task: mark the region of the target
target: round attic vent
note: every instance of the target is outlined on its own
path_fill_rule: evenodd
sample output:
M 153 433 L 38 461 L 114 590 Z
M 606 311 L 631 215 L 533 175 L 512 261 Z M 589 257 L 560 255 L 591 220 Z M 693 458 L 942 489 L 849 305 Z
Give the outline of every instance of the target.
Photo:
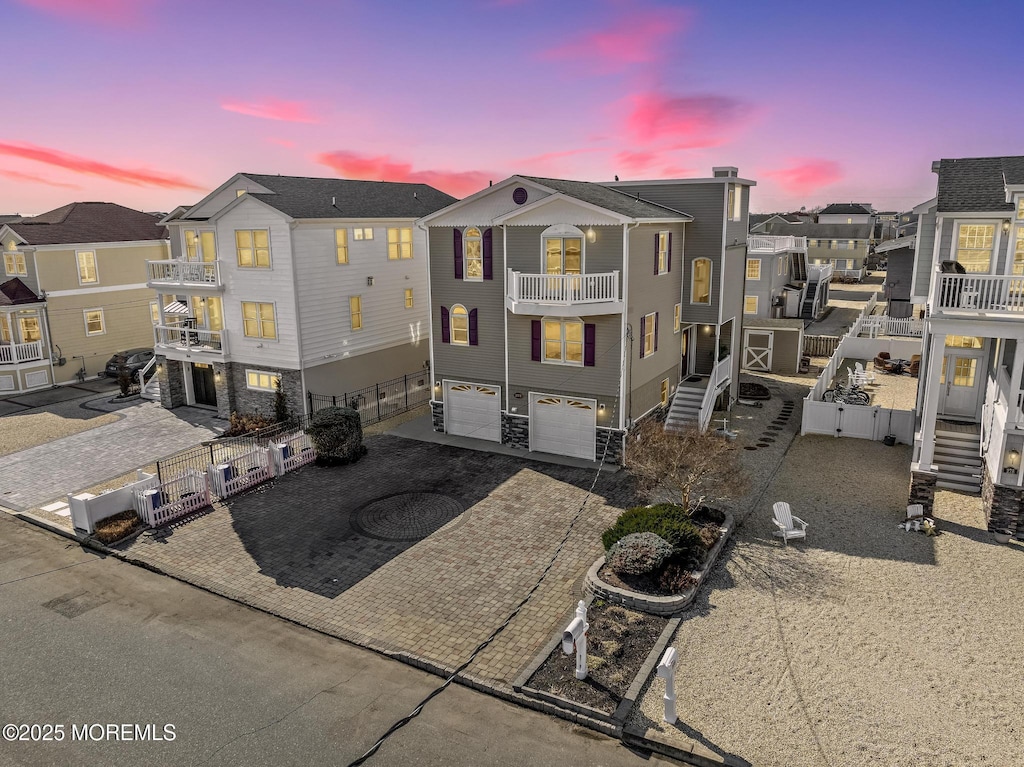
M 527 190 L 522 187 L 518 187 L 514 189 L 512 197 L 514 202 L 518 205 L 522 205 L 527 201 L 528 195 Z

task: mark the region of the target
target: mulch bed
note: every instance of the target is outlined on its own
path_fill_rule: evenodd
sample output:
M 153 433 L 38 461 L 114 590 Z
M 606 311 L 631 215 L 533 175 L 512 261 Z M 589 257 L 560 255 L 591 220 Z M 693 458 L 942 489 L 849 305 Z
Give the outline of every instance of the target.
M 745 399 L 766 400 L 771 398 L 771 392 L 767 387 L 761 384 L 752 382 L 741 382 L 739 386 L 739 397 Z
M 142 526 L 142 522 L 134 510 L 128 510 L 106 518 L 96 523 L 93 536 L 101 542 L 108 545 L 118 542 L 130 535 Z
M 588 665 L 588 677 L 582 681 L 575 678 L 575 655 L 565 655 L 559 645 L 527 682 L 528 687 L 551 693 L 609 714 L 614 713 L 664 629 L 668 619 L 634 611 L 596 599 L 587 611 L 590 628 L 587 633 Z

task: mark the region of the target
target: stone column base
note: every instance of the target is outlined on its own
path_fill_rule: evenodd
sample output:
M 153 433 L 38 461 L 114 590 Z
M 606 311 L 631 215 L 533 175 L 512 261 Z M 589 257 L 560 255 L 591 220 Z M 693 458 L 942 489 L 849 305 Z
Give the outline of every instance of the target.
M 937 473 L 929 471 L 917 470 L 912 470 L 910 483 L 908 504 L 922 504 L 925 515 L 932 515 L 933 511 L 937 479 Z

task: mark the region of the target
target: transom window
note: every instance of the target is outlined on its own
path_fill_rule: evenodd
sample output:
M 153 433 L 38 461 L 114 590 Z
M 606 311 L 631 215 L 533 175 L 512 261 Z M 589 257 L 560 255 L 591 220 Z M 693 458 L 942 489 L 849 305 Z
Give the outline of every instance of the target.
M 76 255 L 77 259 L 79 280 L 80 284 L 89 284 L 98 282 L 96 259 L 95 251 L 77 251 Z
M 336 256 L 338 264 L 349 264 L 348 245 L 348 233 L 345 228 L 335 229 L 335 236 Z
M 457 304 L 452 307 L 450 315 L 450 321 L 451 343 L 459 345 L 469 345 L 469 314 L 464 305 Z
M 564 274 L 582 274 L 582 237 L 555 237 L 547 236 L 543 238 L 545 266 L 545 273 L 553 275 Z
M 84 311 L 86 331 L 86 336 L 100 335 L 105 333 L 104 314 L 101 308 L 89 309 Z
M 983 339 L 980 337 L 957 335 L 947 335 L 945 338 L 945 346 L 956 348 L 981 349 L 983 346 Z
M 235 235 L 238 266 L 248 268 L 270 268 L 269 230 L 236 230 Z
M 408 288 L 404 290 L 404 294 L 405 308 L 409 309 L 414 307 L 414 294 L 412 288 Z
M 991 265 L 991 259 L 995 234 L 995 224 L 960 224 L 958 233 L 956 259 L 968 273 L 989 273 Z
M 668 273 L 670 260 L 669 247 L 670 239 L 669 232 L 663 231 L 658 233 L 658 273 L 659 275 Z
M 583 366 L 584 360 L 583 350 L 584 342 L 584 323 L 577 319 L 543 319 L 544 337 L 544 362 Z
M 369 227 L 357 227 L 353 229 L 353 239 L 357 241 L 369 240 L 373 240 L 373 228 Z
M 751 280 L 761 280 L 761 259 L 748 259 L 746 265 L 746 279 Z
M 8 276 L 25 275 L 27 274 L 25 255 L 19 252 L 4 252 L 5 271 Z
M 275 373 L 265 371 L 253 370 L 246 370 L 246 378 L 247 388 L 252 390 L 271 391 L 276 391 L 280 381 L 280 375 Z
M 361 300 L 361 296 L 352 296 L 349 298 L 350 312 L 350 324 L 352 330 L 361 330 L 363 326 Z
M 389 260 L 409 259 L 413 258 L 412 242 L 412 229 L 408 227 L 403 228 L 388 228 L 387 232 L 388 242 L 388 256 Z
M 244 335 L 247 337 L 258 338 L 276 339 L 276 321 L 273 303 L 261 302 L 241 302 Z
M 746 296 L 744 300 L 744 314 L 756 314 L 758 310 L 758 296 Z
M 483 261 L 482 238 L 480 229 L 473 227 L 465 229 L 463 237 L 463 247 L 465 266 L 465 280 L 483 280 Z
M 711 260 L 706 258 L 697 258 L 692 262 L 691 297 L 691 303 L 709 305 L 711 302 L 710 296 L 711 292 Z

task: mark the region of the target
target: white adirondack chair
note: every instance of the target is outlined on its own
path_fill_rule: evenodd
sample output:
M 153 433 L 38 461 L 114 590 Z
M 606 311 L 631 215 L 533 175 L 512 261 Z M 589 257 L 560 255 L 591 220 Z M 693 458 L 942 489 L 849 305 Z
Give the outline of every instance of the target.
M 783 539 L 784 545 L 788 545 L 788 540 L 792 538 L 805 538 L 808 523 L 793 515 L 788 502 L 780 501 L 773 505 L 774 516 L 773 522 L 779 529 L 772 534 Z
M 860 362 L 855 362 L 855 370 L 858 377 L 862 378 L 865 383 L 874 384 L 876 380 L 874 373 L 866 371 L 864 365 Z

